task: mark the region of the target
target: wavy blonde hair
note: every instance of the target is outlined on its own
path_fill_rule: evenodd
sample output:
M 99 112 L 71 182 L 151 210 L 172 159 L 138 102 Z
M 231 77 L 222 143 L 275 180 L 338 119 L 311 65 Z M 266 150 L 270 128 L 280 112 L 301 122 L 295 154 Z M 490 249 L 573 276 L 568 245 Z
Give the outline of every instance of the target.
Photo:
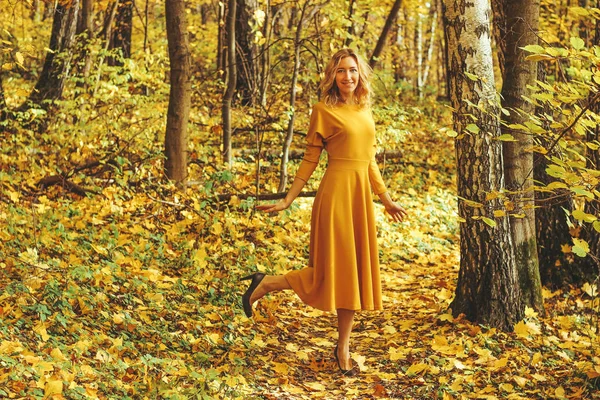
M 372 70 L 370 66 L 352 49 L 345 48 L 338 51 L 334 54 L 325 69 L 324 76 L 320 84 L 322 99 L 327 106 L 334 106 L 343 103 L 339 89 L 336 83 L 336 74 L 341 60 L 347 57 L 352 57 L 358 65 L 359 81 L 356 88 L 353 93 L 353 102 L 361 107 L 369 107 L 371 103 L 371 88 L 370 81 Z

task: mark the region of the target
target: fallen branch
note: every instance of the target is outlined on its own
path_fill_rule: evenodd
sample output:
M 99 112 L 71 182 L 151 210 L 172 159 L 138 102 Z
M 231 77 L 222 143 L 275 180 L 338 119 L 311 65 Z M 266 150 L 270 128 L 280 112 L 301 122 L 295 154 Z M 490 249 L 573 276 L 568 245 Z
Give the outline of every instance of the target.
M 52 176 L 46 177 L 38 181 L 37 185 L 40 189 L 44 189 L 52 186 L 60 184 L 63 188 L 81 196 L 84 196 L 88 193 L 96 194 L 97 196 L 100 192 L 85 188 L 72 182 L 64 176 L 60 175 L 54 175 Z
M 257 200 L 274 200 L 283 199 L 287 194 L 287 192 L 282 192 L 280 193 L 254 194 L 249 193 L 237 194 L 230 194 L 232 193 L 216 195 L 216 198 L 219 202 L 230 201 L 234 196 L 241 200 L 244 200 L 252 197 Z M 301 192 L 297 197 L 315 197 L 317 192 L 315 191 L 310 191 L 306 192 Z

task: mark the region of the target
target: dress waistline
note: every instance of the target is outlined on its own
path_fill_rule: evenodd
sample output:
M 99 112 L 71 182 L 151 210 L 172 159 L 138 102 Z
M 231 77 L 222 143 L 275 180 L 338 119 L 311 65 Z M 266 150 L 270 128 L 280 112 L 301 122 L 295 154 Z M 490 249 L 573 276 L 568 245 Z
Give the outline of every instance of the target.
M 349 159 L 335 158 L 328 158 L 328 164 L 327 169 L 340 169 L 361 170 L 365 170 L 369 168 L 370 160 Z

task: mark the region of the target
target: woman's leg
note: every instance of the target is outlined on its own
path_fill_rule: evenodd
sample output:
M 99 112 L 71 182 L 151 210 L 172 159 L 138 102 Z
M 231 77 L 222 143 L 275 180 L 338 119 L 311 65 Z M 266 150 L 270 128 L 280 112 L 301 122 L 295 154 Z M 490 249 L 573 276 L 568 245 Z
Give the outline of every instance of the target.
M 251 305 L 258 300 L 268 293 L 287 289 L 291 289 L 291 287 L 283 275 L 266 275 L 251 295 L 250 300 Z
M 341 368 L 348 370 L 352 369 L 352 364 L 350 356 L 349 347 L 350 334 L 351 334 L 355 311 L 346 309 L 337 309 L 338 321 L 338 357 Z

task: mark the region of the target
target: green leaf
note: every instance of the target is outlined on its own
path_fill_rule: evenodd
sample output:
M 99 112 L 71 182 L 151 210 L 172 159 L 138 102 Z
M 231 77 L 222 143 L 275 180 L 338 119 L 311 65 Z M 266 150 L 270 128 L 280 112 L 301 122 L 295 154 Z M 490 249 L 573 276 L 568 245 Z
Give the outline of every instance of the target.
M 464 74 L 470 79 L 474 81 L 480 80 L 478 76 L 465 71 Z
M 493 228 L 496 227 L 497 224 L 496 223 L 494 220 L 486 217 L 482 217 L 483 222 L 487 224 L 488 225 Z
M 496 140 L 505 141 L 518 141 L 512 136 L 514 135 L 508 134 L 503 134 L 495 138 Z
M 591 214 L 589 214 L 582 210 L 575 210 L 572 212 L 572 216 L 576 219 L 580 221 L 584 221 L 589 223 L 593 222 L 597 220 L 597 217 Z
M 446 131 L 446 135 L 452 138 L 457 137 L 458 135 L 458 133 L 454 130 L 451 129 Z
M 572 46 L 575 50 L 580 50 L 585 47 L 585 41 L 582 39 L 578 37 L 571 37 L 570 40 L 570 42 Z
M 593 226 L 594 229 L 598 232 L 600 232 L 600 221 L 594 221 Z
M 580 257 L 585 257 L 589 251 L 589 244 L 584 240 L 576 238 L 573 238 L 573 241 L 574 245 L 572 249 L 572 252 Z
M 537 54 L 545 52 L 545 50 L 542 46 L 536 45 L 528 45 L 524 47 L 521 47 L 521 49 L 525 50 L 525 51 Z
M 480 132 L 480 128 L 475 124 L 470 124 L 466 126 L 466 130 L 472 133 L 476 134 Z

